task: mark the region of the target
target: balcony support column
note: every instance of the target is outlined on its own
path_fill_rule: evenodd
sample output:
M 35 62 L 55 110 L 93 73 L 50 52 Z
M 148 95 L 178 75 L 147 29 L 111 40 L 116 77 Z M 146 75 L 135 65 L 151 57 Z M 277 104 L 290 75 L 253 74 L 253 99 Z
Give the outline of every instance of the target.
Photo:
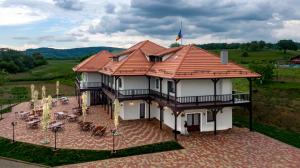
M 162 130 L 163 114 L 163 106 L 159 105 L 160 113 L 160 130 Z
M 162 99 L 162 84 L 163 78 L 159 78 L 160 82 L 160 96 Z
M 253 131 L 253 121 L 252 106 L 252 80 L 251 78 L 247 78 L 249 82 L 249 103 L 248 107 L 249 113 L 249 127 L 250 131 Z
M 111 119 L 113 119 L 113 114 L 112 101 L 110 101 L 110 107 Z
M 178 112 L 176 111 L 173 112 L 174 116 L 174 125 L 175 123 L 174 128 L 174 138 L 176 142 L 177 140 L 177 131 L 178 133 L 177 128 L 177 119 L 178 117 L 181 113 L 181 111 Z
M 217 112 L 220 110 L 216 107 L 217 105 L 217 90 L 216 85 L 219 79 L 215 78 L 216 79 L 210 79 L 213 81 L 214 85 L 214 108 L 212 109 L 214 122 L 214 135 L 218 134 L 217 133 Z
M 115 82 L 114 83 L 115 87 L 114 85 L 115 93 L 115 97 L 118 98 L 118 94 L 117 81 L 118 80 L 120 76 L 115 76 Z
M 151 77 L 149 76 L 147 76 L 148 82 L 148 102 L 147 100 L 148 106 L 148 119 L 150 122 L 151 116 L 151 110 L 150 112 L 151 108 L 150 106 L 151 106 L 150 92 L 151 86 Z

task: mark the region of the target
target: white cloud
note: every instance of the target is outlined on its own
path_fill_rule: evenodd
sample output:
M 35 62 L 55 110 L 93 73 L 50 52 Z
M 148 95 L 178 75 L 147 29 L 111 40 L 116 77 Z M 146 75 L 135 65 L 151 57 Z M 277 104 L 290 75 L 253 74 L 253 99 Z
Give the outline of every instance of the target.
M 21 6 L 23 7 L 0 7 L 0 26 L 11 25 L 16 25 L 25 24 L 33 22 L 42 20 L 47 18 L 47 16 L 41 12 L 36 10 L 35 11 L 25 6 Z
M 0 44 L 0 48 L 8 48 L 17 50 L 22 51 L 23 51 L 29 48 L 38 48 L 41 47 L 35 44 L 30 44 L 16 45 L 6 45 Z
M 298 41 L 300 40 L 300 31 L 299 33 L 300 27 L 300 20 L 288 20 L 283 22 L 283 26 L 280 28 L 274 29 L 273 32 L 273 36 L 277 39 L 292 39 Z

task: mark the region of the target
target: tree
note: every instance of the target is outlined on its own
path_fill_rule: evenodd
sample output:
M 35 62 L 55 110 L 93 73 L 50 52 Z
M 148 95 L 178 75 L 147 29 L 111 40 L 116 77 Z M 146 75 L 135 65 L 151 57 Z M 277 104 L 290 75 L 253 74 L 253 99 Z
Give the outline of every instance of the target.
M 249 68 L 256 72 L 262 75 L 261 76 L 262 81 L 269 81 L 273 79 L 275 66 L 273 65 L 275 64 L 269 63 L 267 64 L 250 64 Z
M 296 44 L 296 43 L 291 40 L 282 40 L 278 41 L 277 45 L 279 48 L 279 49 L 284 51 L 285 54 L 287 50 L 297 50 L 298 48 Z
M 248 57 L 249 56 L 248 52 L 244 51 L 241 55 L 241 57 Z
M 7 73 L 3 70 L 1 70 L 0 73 L 0 85 L 3 85 L 6 81 L 7 83 Z
M 180 45 L 180 44 L 176 42 L 174 43 L 173 43 L 169 46 L 172 48 L 181 46 Z

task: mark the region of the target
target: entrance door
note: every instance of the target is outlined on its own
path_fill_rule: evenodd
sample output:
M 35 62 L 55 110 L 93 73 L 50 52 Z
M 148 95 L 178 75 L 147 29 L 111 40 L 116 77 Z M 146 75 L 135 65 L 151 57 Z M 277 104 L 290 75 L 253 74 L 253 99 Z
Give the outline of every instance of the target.
M 187 128 L 188 132 L 196 131 L 200 131 L 200 119 L 201 121 L 200 113 L 195 113 L 197 114 L 187 114 Z
M 143 118 L 145 118 L 145 103 L 140 103 L 140 116 L 141 120 Z

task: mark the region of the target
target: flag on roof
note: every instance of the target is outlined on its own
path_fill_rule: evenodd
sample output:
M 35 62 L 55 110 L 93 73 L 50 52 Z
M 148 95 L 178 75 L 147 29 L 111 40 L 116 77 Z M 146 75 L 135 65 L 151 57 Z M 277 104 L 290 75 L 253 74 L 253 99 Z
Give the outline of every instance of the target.
M 176 38 L 176 42 L 177 41 L 182 38 L 181 28 Z

